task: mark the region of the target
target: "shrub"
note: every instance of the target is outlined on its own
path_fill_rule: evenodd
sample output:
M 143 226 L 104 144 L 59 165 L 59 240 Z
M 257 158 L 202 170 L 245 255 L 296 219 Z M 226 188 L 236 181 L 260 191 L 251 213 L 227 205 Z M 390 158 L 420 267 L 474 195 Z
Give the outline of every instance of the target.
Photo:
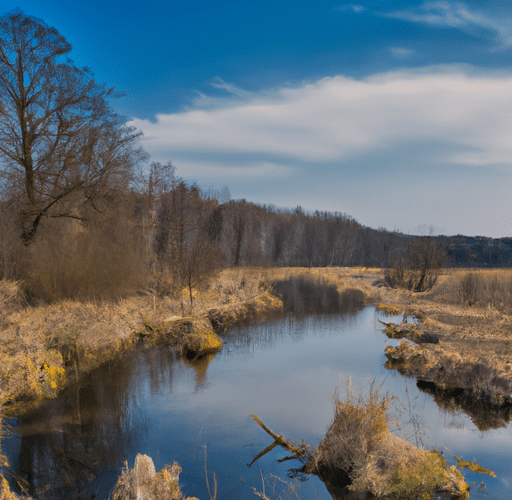
M 446 251 L 440 247 L 432 237 L 426 236 L 414 238 L 406 251 L 395 251 L 390 253 L 389 260 L 389 266 L 385 273 L 385 281 L 389 286 L 397 288 L 403 288 L 417 292 L 421 292 L 431 290 L 437 281 L 439 270 L 443 262 L 446 255 Z
M 179 485 L 179 475 L 181 471 L 181 467 L 175 462 L 171 467 L 166 465 L 161 471 L 157 473 L 152 459 L 146 455 L 137 454 L 133 469 L 130 469 L 125 462 L 125 468 L 122 472 L 111 494 L 111 500 L 136 500 L 140 498 L 147 498 L 153 500 L 186 500 L 181 491 Z M 187 500 L 198 500 L 191 497 Z
M 474 273 L 468 273 L 462 278 L 460 285 L 460 292 L 461 302 L 470 306 L 476 304 L 480 286 L 480 280 L 478 276 Z

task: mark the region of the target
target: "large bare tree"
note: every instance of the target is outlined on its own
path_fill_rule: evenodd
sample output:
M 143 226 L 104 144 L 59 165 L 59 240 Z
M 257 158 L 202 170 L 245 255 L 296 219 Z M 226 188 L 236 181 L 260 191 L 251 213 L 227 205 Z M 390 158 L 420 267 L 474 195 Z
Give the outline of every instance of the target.
M 26 245 L 31 243 L 44 217 L 83 217 L 82 206 L 87 205 L 94 207 L 97 196 L 107 188 L 126 184 L 129 180 L 133 165 L 143 153 L 135 144 L 139 133 L 127 126 L 109 105 L 109 99 L 116 96 L 114 90 L 97 83 L 87 68 L 79 69 L 66 56 L 72 47 L 57 30 L 17 10 L 0 17 L 0 169 L 4 190 L 9 189 L 9 199 L 18 201 L 22 240 Z

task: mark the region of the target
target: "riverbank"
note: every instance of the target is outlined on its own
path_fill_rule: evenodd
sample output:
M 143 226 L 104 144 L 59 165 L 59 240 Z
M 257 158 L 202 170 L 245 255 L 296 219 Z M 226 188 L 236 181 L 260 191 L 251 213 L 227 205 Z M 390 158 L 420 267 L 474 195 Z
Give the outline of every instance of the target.
M 359 289 L 367 298 L 372 292 L 371 282 L 377 275 L 377 270 L 280 268 L 276 269 L 243 268 L 224 270 L 201 289 L 194 291 L 194 303 L 190 305 L 186 294 L 175 298 L 143 292 L 117 302 L 89 303 L 70 301 L 26 306 L 23 299 L 21 285 L 13 282 L 0 282 L 0 302 L 3 306 L 0 316 L 0 358 L 2 369 L 0 384 L 0 399 L 6 412 L 20 411 L 22 405 L 30 404 L 40 399 L 53 397 L 69 383 L 76 382 L 84 375 L 108 360 L 131 348 L 140 341 L 148 343 L 161 342 L 191 351 L 218 350 L 222 344 L 217 334 L 236 324 L 256 321 L 282 311 L 283 302 L 271 293 L 274 282 L 294 277 L 305 276 L 333 285 L 341 292 L 346 289 Z
M 417 293 L 379 288 L 380 309 L 394 313 L 406 315 L 410 322 L 414 316 L 419 319 L 419 323 L 413 327 L 399 346 L 386 348 L 387 367 L 398 370 L 406 376 L 412 376 L 423 382 L 435 384 L 437 391 L 463 390 L 472 397 L 482 399 L 493 405 L 510 406 L 512 399 L 512 272 L 508 270 L 445 270 L 435 287 L 429 292 Z M 471 281 L 477 290 L 470 290 Z M 472 294 L 473 300 L 467 297 Z
M 72 301 L 27 306 L 24 302 L 20 285 L 12 282 L 0 282 L 0 302 L 2 306 L 0 317 L 0 358 L 2 369 L 0 384 L 0 399 L 6 412 L 19 411 L 23 405 L 35 403 L 39 399 L 53 397 L 65 386 L 78 380 L 86 373 L 142 341 L 146 343 L 164 342 L 187 351 L 197 352 L 218 350 L 223 343 L 218 335 L 234 324 L 255 321 L 280 312 L 283 306 L 274 289 L 276 283 L 306 278 L 321 284 L 326 291 L 351 298 L 357 293 L 358 299 L 393 314 L 419 318 L 420 322 L 412 335 L 397 348 L 387 348 L 388 366 L 424 381 L 434 383 L 440 388 L 460 388 L 491 397 L 498 402 L 512 393 L 512 270 L 488 271 L 444 270 L 434 288 L 428 292 L 419 293 L 379 286 L 382 270 L 359 268 L 241 268 L 224 270 L 201 289 L 194 291 L 194 304 L 190 306 L 186 297 L 161 297 L 146 291 L 117 302 L 91 303 Z

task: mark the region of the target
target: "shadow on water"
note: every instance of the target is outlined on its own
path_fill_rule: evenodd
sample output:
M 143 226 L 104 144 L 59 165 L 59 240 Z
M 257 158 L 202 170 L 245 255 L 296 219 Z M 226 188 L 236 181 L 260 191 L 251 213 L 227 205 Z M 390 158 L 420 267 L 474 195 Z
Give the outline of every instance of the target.
M 310 314 L 351 313 L 355 314 L 360 311 L 365 299 L 364 293 L 356 289 L 347 289 L 340 293 L 334 284 L 330 284 L 321 279 L 313 279 L 305 277 L 291 277 L 287 279 L 275 282 L 273 286 L 273 293 L 277 295 L 283 300 L 284 312 L 288 314 L 292 313 L 298 317 Z

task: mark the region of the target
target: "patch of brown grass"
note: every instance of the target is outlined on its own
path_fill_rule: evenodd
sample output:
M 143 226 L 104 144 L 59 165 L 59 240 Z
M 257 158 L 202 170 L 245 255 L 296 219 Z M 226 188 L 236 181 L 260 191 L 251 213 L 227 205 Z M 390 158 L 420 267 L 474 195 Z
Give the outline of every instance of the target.
M 426 500 L 432 499 L 435 493 L 446 491 L 455 495 L 460 500 L 468 498 L 468 487 L 459 471 L 454 467 L 449 467 L 439 452 L 424 450 L 391 433 L 390 429 L 389 409 L 395 398 L 380 394 L 379 389 L 372 384 L 366 394 L 361 390 L 356 396 L 349 379 L 347 386 L 347 396 L 344 401 L 335 396 L 335 417 L 325 436 L 314 452 L 314 462 L 321 478 L 326 478 L 327 487 L 335 490 L 344 484 L 334 484 L 344 478 L 349 490 L 360 495 L 370 494 L 380 498 L 384 497 L 396 500 L 408 500 L 412 498 Z
M 440 282 L 431 295 L 432 300 L 483 308 L 492 308 L 503 313 L 512 314 L 512 269 L 473 269 L 469 270 L 463 269 L 455 269 L 453 270 L 445 270 Z

